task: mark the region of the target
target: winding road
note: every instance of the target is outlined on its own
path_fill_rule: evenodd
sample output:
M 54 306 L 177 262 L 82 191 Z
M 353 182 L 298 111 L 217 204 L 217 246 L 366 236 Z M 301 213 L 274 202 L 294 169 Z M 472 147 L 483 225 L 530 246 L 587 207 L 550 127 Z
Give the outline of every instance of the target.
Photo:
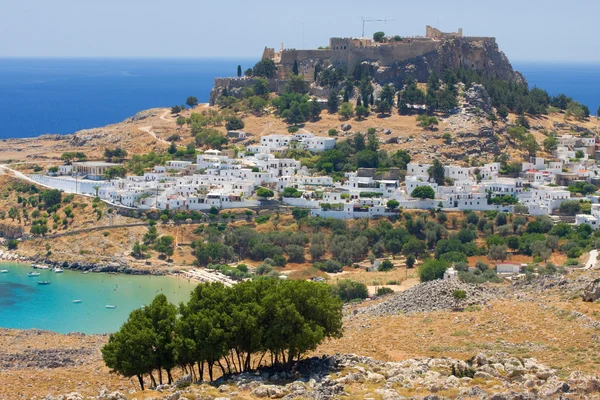
M 169 145 L 170 143 L 167 141 L 158 137 L 154 131 L 152 130 L 152 126 L 147 126 L 143 127 L 138 127 L 138 129 L 151 135 L 156 141 Z M 168 121 L 170 120 L 166 118 L 166 116 L 170 111 L 171 110 L 167 110 L 162 114 L 161 114 L 159 118 L 164 121 Z

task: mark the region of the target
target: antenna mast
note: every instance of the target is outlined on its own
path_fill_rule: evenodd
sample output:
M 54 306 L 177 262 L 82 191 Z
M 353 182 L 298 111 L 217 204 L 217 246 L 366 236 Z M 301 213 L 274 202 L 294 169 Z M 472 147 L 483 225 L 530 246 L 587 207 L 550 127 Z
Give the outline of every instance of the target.
M 395 19 L 366 19 L 363 17 L 361 17 L 362 23 L 362 33 L 361 38 L 364 38 L 365 32 L 365 22 L 382 22 L 384 23 L 396 21 Z

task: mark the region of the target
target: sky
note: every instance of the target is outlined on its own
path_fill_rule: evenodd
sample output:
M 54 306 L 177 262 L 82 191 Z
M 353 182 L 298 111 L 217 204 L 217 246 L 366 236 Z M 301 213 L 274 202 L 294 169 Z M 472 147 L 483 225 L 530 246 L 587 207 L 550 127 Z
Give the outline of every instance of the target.
M 286 48 L 314 48 L 327 45 L 329 37 L 361 36 L 361 18 L 395 20 L 385 23 L 365 23 L 365 37 L 379 30 L 391 35 L 416 36 L 425 34 L 425 25 L 437 26 L 443 31 L 456 31 L 460 26 L 468 36 L 495 36 L 501 49 L 514 61 L 541 61 L 600 62 L 600 46 L 598 24 L 600 0 L 505 0 L 501 1 L 477 0 L 423 0 L 408 1 L 304 0 L 300 1 L 278 0 L 219 0 L 215 1 L 197 0 L 0 0 L 0 57 L 164 57 L 259 58 L 265 46 L 280 48 L 282 41 Z

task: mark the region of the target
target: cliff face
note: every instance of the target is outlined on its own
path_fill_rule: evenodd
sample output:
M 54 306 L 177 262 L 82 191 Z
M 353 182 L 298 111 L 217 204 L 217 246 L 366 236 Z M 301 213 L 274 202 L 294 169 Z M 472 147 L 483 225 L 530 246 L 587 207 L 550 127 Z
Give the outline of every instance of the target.
M 350 73 L 358 63 L 369 66 L 375 82 L 381 85 L 390 83 L 397 84 L 411 77 L 419 82 L 427 82 L 431 73 L 434 71 L 441 75 L 446 70 L 462 69 L 481 71 L 485 77 L 513 81 L 518 83 L 527 84 L 520 72 L 514 71 L 507 57 L 499 48 L 494 38 L 448 37 L 438 41 L 422 41 L 399 46 L 380 46 L 364 47 L 339 51 L 319 51 L 314 54 L 310 51 L 288 51 L 284 53 L 285 58 L 277 62 L 278 71 L 277 78 L 270 81 L 271 90 L 277 92 L 285 87 L 285 78 L 291 74 L 292 66 L 296 60 L 308 82 L 312 81 L 315 64 L 342 66 Z M 216 79 L 209 103 L 214 106 L 226 88 L 231 96 L 240 97 L 242 88 L 251 84 L 253 80 L 233 78 L 229 79 Z M 323 97 L 327 96 L 328 90 L 312 84 L 311 94 Z
M 464 69 L 481 71 L 485 77 L 514 81 L 523 84 L 527 83 L 523 76 L 513 68 L 505 54 L 500 51 L 496 42 L 488 39 L 474 40 L 470 38 L 451 38 L 443 41 L 437 50 L 403 61 L 399 61 L 388 67 L 383 67 L 376 63 L 370 63 L 373 67 L 373 75 L 377 83 L 382 84 L 401 82 L 404 78 L 412 78 L 420 82 L 426 82 L 433 71 L 440 74 L 447 69 Z

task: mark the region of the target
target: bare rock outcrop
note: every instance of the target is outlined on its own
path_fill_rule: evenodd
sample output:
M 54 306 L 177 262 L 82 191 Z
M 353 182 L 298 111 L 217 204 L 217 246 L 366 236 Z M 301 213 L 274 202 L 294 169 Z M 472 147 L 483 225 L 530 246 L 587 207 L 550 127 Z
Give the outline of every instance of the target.
M 469 112 L 476 114 L 478 110 L 480 114 L 482 111 L 486 115 L 490 114 L 493 110 L 492 103 L 489 95 L 487 91 L 483 85 L 479 84 L 473 84 L 465 94 L 465 100 L 467 104 Z
M 589 302 L 594 302 L 600 299 L 600 279 L 597 279 L 592 282 L 589 283 L 584 290 L 582 296 L 584 301 Z

